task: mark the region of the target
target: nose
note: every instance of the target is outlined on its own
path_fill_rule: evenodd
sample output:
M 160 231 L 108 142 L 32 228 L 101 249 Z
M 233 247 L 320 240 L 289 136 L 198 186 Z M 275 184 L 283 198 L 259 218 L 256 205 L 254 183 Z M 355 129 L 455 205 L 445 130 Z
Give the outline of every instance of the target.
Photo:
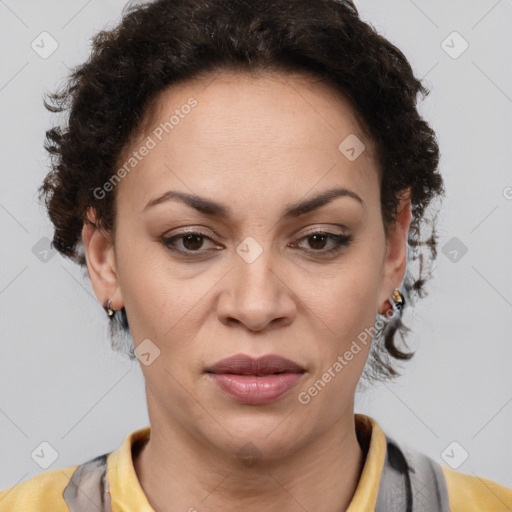
M 246 258 L 243 252 L 241 257 L 237 252 L 233 259 L 233 267 L 224 281 L 224 288 L 218 299 L 217 314 L 220 320 L 227 325 L 235 323 L 243 324 L 249 331 L 263 331 L 270 323 L 274 327 L 288 325 L 293 321 L 297 313 L 295 294 L 286 282 L 291 277 L 287 274 L 285 261 L 279 266 L 272 257 L 270 249 L 264 249 L 256 259 Z

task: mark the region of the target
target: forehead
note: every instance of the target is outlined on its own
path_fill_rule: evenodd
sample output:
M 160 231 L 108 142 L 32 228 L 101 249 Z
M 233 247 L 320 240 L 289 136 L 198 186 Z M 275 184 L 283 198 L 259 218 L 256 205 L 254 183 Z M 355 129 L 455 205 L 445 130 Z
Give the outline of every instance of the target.
M 120 165 L 125 164 L 133 153 L 144 146 L 151 147 L 138 161 L 118 186 L 123 192 L 117 191 L 120 196 L 143 207 L 156 194 L 164 192 L 168 188 L 180 188 L 185 192 L 208 196 L 208 191 L 237 193 L 243 196 L 258 189 L 278 190 L 282 193 L 303 195 L 320 181 L 322 190 L 330 184 L 352 185 L 360 195 L 368 194 L 368 187 L 375 187 L 377 176 L 372 141 L 367 138 L 350 103 L 337 90 L 315 77 L 301 74 L 224 72 L 211 74 L 167 87 L 155 100 L 148 111 L 137 140 L 124 154 Z M 365 149 L 357 159 L 351 161 L 339 148 L 346 138 L 364 143 Z

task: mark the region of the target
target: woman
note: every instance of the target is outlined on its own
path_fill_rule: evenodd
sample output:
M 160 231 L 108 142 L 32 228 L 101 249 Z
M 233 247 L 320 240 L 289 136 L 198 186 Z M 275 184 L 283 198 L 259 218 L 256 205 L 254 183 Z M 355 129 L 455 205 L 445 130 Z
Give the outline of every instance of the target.
M 223 1 L 161 0 L 128 8 L 119 27 L 97 34 L 90 59 L 75 70 L 63 92 L 52 96 L 49 110 L 70 112 L 66 128 L 48 130 L 46 148 L 54 156 L 53 167 L 41 187 L 55 231 L 54 248 L 86 268 L 95 293 L 110 318 L 114 347 L 123 348 L 123 336 L 134 340 L 129 355 L 142 363 L 151 426 L 128 434 L 120 449 L 66 469 L 46 472 L 0 494 L 0 509 L 32 511 L 323 511 L 498 511 L 512 508 L 512 491 L 494 482 L 450 469 L 388 437 L 372 417 L 354 413 L 354 393 L 362 377 L 370 381 L 398 376 L 396 363 L 413 356 L 398 346 L 398 335 L 408 332 L 402 321 L 402 311 L 424 291 L 423 250 L 433 259 L 437 251 L 434 231 L 426 240 L 423 231 L 430 203 L 445 191 L 438 170 L 439 151 L 434 132 L 416 110 L 417 94 L 428 92 L 414 76 L 404 54 L 360 20 L 350 1 L 324 0 Z M 418 275 L 413 275 L 412 262 L 420 262 Z

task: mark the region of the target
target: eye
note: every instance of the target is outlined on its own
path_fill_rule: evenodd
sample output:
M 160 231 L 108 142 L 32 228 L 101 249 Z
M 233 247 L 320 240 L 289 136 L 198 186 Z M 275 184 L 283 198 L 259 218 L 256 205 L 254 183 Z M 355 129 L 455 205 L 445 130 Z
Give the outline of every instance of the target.
M 206 234 L 199 232 L 187 232 L 170 237 L 162 237 L 161 241 L 170 251 L 186 254 L 190 254 L 195 255 L 192 253 L 202 254 L 207 251 L 201 250 L 205 240 L 213 241 Z
M 168 250 L 190 257 L 200 256 L 209 251 L 204 249 L 205 241 L 211 242 L 214 248 L 209 250 L 218 250 L 222 248 L 214 244 L 211 238 L 204 233 L 197 231 L 192 231 L 168 237 L 162 237 L 161 242 Z M 331 255 L 341 250 L 342 246 L 347 246 L 352 239 L 351 235 L 321 231 L 314 231 L 299 239 L 299 242 L 306 241 L 311 247 L 303 249 L 308 253 L 318 256 L 327 255 Z M 291 247 L 300 246 L 300 243 L 290 245 Z M 331 240 L 331 245 L 326 244 Z
M 331 254 L 338 252 L 344 246 L 348 246 L 348 245 L 352 239 L 351 235 L 340 234 L 321 231 L 315 231 L 308 234 L 300 239 L 308 242 L 309 246 L 313 248 L 313 250 L 309 249 L 304 249 L 310 253 L 319 255 L 326 254 L 324 255 Z M 325 248 L 325 245 L 328 240 L 332 240 L 331 248 Z

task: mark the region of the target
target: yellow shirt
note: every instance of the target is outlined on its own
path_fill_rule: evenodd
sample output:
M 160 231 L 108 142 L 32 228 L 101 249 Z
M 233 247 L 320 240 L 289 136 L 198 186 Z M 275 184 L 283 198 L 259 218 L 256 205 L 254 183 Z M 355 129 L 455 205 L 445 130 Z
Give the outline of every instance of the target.
M 134 469 L 132 454 L 132 447 L 136 441 L 145 440 L 150 434 L 150 426 L 129 433 L 118 449 L 109 453 L 106 458 L 107 496 L 110 495 L 110 504 L 112 512 L 154 512 L 141 487 Z M 63 497 L 63 492 L 79 464 L 65 468 L 48 471 L 35 476 L 22 483 L 0 492 L 0 512 L 18 511 L 29 512 L 71 512 Z M 512 490 L 490 480 L 465 474 L 441 465 L 446 482 L 451 512 L 512 512 Z M 386 436 L 374 419 L 362 414 L 355 414 L 357 437 L 369 446 L 362 473 L 357 488 L 347 512 L 373 512 L 375 509 L 381 476 L 386 455 Z M 100 508 L 91 503 L 90 510 L 96 511 Z M 76 508 L 81 512 L 86 510 Z

